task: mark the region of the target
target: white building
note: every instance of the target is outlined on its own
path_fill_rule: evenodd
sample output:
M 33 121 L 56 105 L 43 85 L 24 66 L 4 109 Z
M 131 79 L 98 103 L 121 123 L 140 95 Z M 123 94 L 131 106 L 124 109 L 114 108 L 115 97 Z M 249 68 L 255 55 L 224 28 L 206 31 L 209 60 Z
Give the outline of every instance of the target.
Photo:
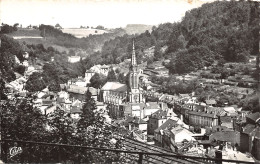
M 181 126 L 178 126 L 174 128 L 171 131 L 171 140 L 172 144 L 179 143 L 185 140 L 190 141 L 195 141 L 194 136 L 193 138 L 193 133 L 186 129 Z
M 110 69 L 110 66 L 108 65 L 94 65 L 94 66 L 90 68 L 90 70 L 96 73 L 97 73 L 107 76 Z
M 29 65 L 28 61 L 26 60 L 24 60 L 22 64 L 23 66 L 28 67 Z
M 91 80 L 92 76 L 94 76 L 95 72 L 91 70 L 87 70 L 85 73 L 85 80 L 88 85 L 90 82 L 90 78 Z
M 68 62 L 73 63 L 79 62 L 81 58 L 80 56 L 69 56 L 68 58 Z

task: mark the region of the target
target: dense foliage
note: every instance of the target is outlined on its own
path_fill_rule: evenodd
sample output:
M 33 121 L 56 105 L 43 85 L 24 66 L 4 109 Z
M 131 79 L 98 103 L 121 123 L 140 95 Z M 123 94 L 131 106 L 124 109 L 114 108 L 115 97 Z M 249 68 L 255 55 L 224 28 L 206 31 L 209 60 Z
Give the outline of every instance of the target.
M 84 75 L 85 71 L 84 64 L 82 61 L 77 63 L 71 63 L 67 62 L 67 57 L 63 54 L 59 54 L 55 55 L 54 60 L 53 62 L 47 62 L 43 67 L 43 71 L 34 73 L 30 76 L 26 83 L 25 89 L 33 92 L 42 90 L 44 87 L 48 86 L 51 91 L 59 91 L 60 89 L 60 84 L 68 83 L 67 82 L 68 80 L 72 78 L 76 78 L 80 76 L 82 77 Z
M 205 55 L 212 59 L 218 60 L 221 59 L 232 62 L 247 62 L 249 55 L 256 55 L 258 50 L 258 38 L 256 34 L 259 29 L 257 21 L 259 18 L 259 13 L 257 13 L 257 3 L 249 2 L 238 2 L 233 1 L 229 2 L 215 2 L 202 5 L 202 7 L 186 12 L 185 16 L 180 23 L 178 28 L 174 29 L 171 35 L 176 37 L 170 39 L 168 43 L 168 52 L 164 55 L 174 53 L 178 56 L 180 49 L 184 48 L 189 49 L 192 47 L 198 47 L 205 46 L 209 51 L 200 54 L 196 60 L 206 66 L 205 59 Z M 171 72 L 183 73 L 177 64 L 180 60 L 172 59 L 172 61 L 176 63 L 175 69 L 171 67 Z M 191 61 L 195 58 L 191 57 L 189 51 L 183 52 L 181 50 L 183 58 L 185 55 L 186 61 Z M 189 67 L 189 71 L 197 70 L 197 66 L 192 64 L 190 67 L 188 62 L 182 67 Z
M 22 56 L 23 50 L 20 44 L 12 39 L 4 35 L 0 35 L 1 42 L 0 51 L 0 77 L 9 82 L 15 79 L 14 69 L 17 65 L 18 66 L 15 61 L 15 57 L 16 57 L 21 60 L 23 60 L 23 54 Z
M 91 98 L 91 93 L 87 91 L 85 103 L 82 110 L 83 112 L 79 120 L 72 119 L 68 113 L 64 112 L 64 110 L 57 108 L 54 112 L 47 115 L 42 115 L 40 111 L 32 106 L 25 100 L 6 101 L 2 106 L 2 113 L 1 138 L 6 139 L 28 141 L 34 141 L 61 144 L 85 146 L 90 146 L 100 148 L 121 149 L 122 145 L 119 138 L 115 137 L 117 133 L 116 129 L 111 129 L 110 125 L 105 124 L 103 115 L 105 111 L 96 109 L 95 99 Z M 34 143 L 29 144 L 23 143 L 3 142 L 1 149 L 3 150 L 2 159 L 4 162 L 13 163 L 31 163 L 36 162 L 49 163 L 53 163 L 69 161 L 73 161 L 77 163 L 105 163 L 115 161 L 121 161 L 121 155 L 115 153 L 83 149 L 78 147 L 61 147 L 57 145 L 42 145 Z M 8 148 L 13 147 L 14 146 L 22 147 L 22 152 L 12 157 L 9 156 Z
M 0 34 L 6 34 L 11 33 L 18 30 L 18 25 L 20 24 L 17 23 L 12 26 L 11 26 L 7 24 L 3 24 L 2 22 L 1 31 L 0 29 Z
M 259 27 L 258 23 L 259 15 L 257 3 L 251 2 L 237 2 L 233 1 L 229 2 L 218 1 L 218 2 L 209 3 L 202 5 L 202 7 L 187 11 L 181 22 L 175 23 L 166 23 L 153 28 L 151 33 L 147 31 L 139 35 L 125 35 L 106 42 L 101 50 L 102 51 L 94 55 L 92 61 L 104 64 L 118 63 L 122 61 L 126 58 L 130 58 L 132 47 L 132 43 L 133 37 L 135 41 L 137 57 L 139 62 L 150 60 L 150 57 L 145 57 L 144 50 L 155 45 L 154 56 L 152 60 L 167 59 L 171 59 L 171 67 L 169 67 L 171 73 L 184 73 L 197 70 L 212 63 L 213 60 L 223 60 L 230 62 L 247 62 L 249 55 L 256 55 L 259 49 L 258 42 L 258 35 Z

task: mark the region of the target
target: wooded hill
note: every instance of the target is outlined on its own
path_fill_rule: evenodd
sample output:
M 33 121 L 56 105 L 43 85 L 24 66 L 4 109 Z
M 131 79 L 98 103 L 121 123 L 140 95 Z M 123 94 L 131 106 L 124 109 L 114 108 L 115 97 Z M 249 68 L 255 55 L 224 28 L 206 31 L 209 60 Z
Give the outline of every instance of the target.
M 238 2 L 233 1 L 229 2 L 216 2 L 205 4 L 200 7 L 187 12 L 180 23 L 166 23 L 153 28 L 151 33 L 147 31 L 139 35 L 125 35 L 106 42 L 103 47 L 100 53 L 97 53 L 92 60 L 94 63 L 98 62 L 103 64 L 118 63 L 130 57 L 132 45 L 132 39 L 135 38 L 135 43 L 139 62 L 149 60 L 171 59 L 171 63 L 168 67 L 171 73 L 185 73 L 199 69 L 211 65 L 213 61 L 223 60 L 230 62 L 247 62 L 249 55 L 257 55 L 259 47 L 258 45 L 259 19 L 259 13 L 257 9 L 257 3 L 253 2 Z M 144 50 L 152 46 L 155 46 L 154 59 L 142 58 L 144 54 Z

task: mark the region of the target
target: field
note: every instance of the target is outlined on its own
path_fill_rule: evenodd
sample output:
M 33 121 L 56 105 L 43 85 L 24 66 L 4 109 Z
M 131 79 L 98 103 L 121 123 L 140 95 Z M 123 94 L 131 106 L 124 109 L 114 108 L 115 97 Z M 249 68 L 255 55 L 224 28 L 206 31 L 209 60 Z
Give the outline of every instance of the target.
M 94 35 L 98 35 L 110 32 L 106 30 L 93 29 L 77 28 L 64 28 L 66 29 L 62 29 L 62 32 L 71 34 L 78 38 L 86 37 L 90 35 L 90 34 Z
M 45 48 L 52 46 L 54 48 L 60 52 L 70 52 L 68 51 L 72 48 L 74 48 L 78 49 L 79 48 L 72 45 L 74 44 L 68 46 L 68 44 L 71 42 L 67 40 L 65 41 L 58 38 L 47 36 L 49 37 L 44 38 L 39 34 L 41 34 L 40 30 L 36 29 L 28 28 L 18 28 L 18 31 L 14 31 L 13 33 L 8 34 L 8 36 L 13 38 L 21 43 L 26 42 L 26 44 L 43 44 Z M 73 35 L 78 38 L 86 37 L 90 35 L 90 34 L 95 35 L 99 35 L 110 32 L 106 30 L 90 29 L 70 28 L 66 28 L 68 29 L 63 29 L 61 30 L 65 33 L 69 33 Z M 83 41 L 79 41 L 79 43 L 85 42 Z
M 28 44 L 43 44 L 45 48 L 52 46 L 53 47 L 57 50 L 61 52 L 65 51 L 68 52 L 69 50 L 68 48 L 61 46 L 55 44 L 56 39 L 54 38 L 49 37 L 44 39 L 40 34 L 40 30 L 36 29 L 24 28 L 19 28 L 17 29 L 19 30 L 7 35 L 13 38 L 21 43 L 26 42 Z

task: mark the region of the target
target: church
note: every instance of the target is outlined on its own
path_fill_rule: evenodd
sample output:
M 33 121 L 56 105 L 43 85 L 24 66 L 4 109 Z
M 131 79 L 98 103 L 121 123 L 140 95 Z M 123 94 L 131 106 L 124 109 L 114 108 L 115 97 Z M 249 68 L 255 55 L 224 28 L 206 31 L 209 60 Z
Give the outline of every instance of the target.
M 133 116 L 141 118 L 143 118 L 155 112 L 160 109 L 159 104 L 149 103 L 145 103 L 145 99 L 143 96 L 142 89 L 139 84 L 139 77 L 142 71 L 138 68 L 137 60 L 136 58 L 134 42 L 133 41 L 133 46 L 130 66 L 129 71 L 129 83 L 128 85 L 119 83 L 120 82 L 107 82 L 101 89 L 101 93 L 102 101 L 108 105 L 109 113 L 110 117 L 115 119 L 119 118 L 123 118 L 127 116 Z

